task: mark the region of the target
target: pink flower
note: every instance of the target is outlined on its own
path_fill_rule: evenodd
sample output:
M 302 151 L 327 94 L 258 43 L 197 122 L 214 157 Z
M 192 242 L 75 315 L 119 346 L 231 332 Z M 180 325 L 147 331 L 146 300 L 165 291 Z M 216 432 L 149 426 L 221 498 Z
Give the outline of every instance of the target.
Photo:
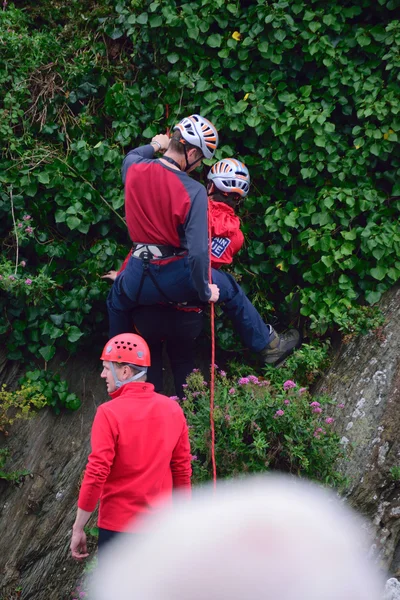
M 334 422 L 334 418 L 330 417 L 328 417 L 325 419 L 325 423 L 329 424 L 333 424 Z
M 187 388 L 188 386 L 188 384 L 184 384 L 183 383 L 182 388 Z
M 2 274 L 1 276 L 0 274 L 0 280 L 4 279 L 3 278 Z
M 338 404 L 338 408 L 340 408 L 342 409 L 346 406 L 342 403 L 339 403 L 341 404 Z
M 314 401 L 310 403 L 310 407 L 320 407 L 320 403 L 316 401 Z
M 217 364 L 212 365 L 211 363 L 210 368 L 215 367 L 213 368 L 218 369 L 219 368 Z
M 22 228 L 23 226 L 23 225 L 20 221 L 18 224 L 18 228 Z
M 183 398 L 180 400 L 185 401 L 188 399 L 186 397 L 181 397 Z
M 191 460 L 194 461 L 198 460 L 198 459 L 197 455 L 191 455 Z
M 322 409 L 319 407 L 314 407 L 312 410 L 313 413 L 318 414 L 322 412 Z
M 26 261 L 21 261 L 20 264 L 23 268 L 24 267 L 26 266 Z
M 290 402 L 287 398 L 284 402 L 285 405 L 289 405 L 290 403 Z
M 27 221 L 31 219 L 31 216 L 29 215 L 24 215 L 23 218 L 24 221 Z
M 320 428 L 317 428 L 314 432 L 314 437 L 317 437 L 315 438 L 320 439 L 320 435 L 326 433 L 324 429 Z
M 262 380 L 264 381 L 259 381 L 258 385 L 264 387 L 264 386 L 268 386 L 270 385 L 270 381 L 266 380 Z
M 247 377 L 249 378 L 247 379 L 249 379 L 251 383 L 256 384 L 258 384 L 258 378 L 256 376 L 252 375 L 251 375 Z
M 226 375 L 227 375 L 225 371 L 221 370 L 220 372 L 220 376 L 222 377 L 226 377 Z
M 229 389 L 228 393 L 230 394 L 234 394 L 236 390 L 235 391 L 235 387 L 234 389 L 233 387 Z
M 25 280 L 25 284 L 27 285 L 31 285 L 32 284 L 32 280 L 28 278 Z
M 8 278 L 13 281 L 14 280 L 16 279 L 14 275 L 9 275 L 9 277 Z
M 243 377 L 239 379 L 238 384 L 240 385 L 244 385 L 250 383 L 250 379 L 247 377 Z
M 192 369 L 194 370 L 191 372 L 196 373 L 200 372 L 200 369 L 194 368 L 196 369 Z
M 227 414 L 226 416 L 225 414 L 225 420 L 228 422 L 230 422 L 231 418 L 231 416 Z
M 277 410 L 274 416 L 274 418 L 277 418 L 284 415 L 284 411 L 280 409 L 278 410 Z
M 26 228 L 26 232 L 29 233 L 33 233 L 33 228 L 29 226 Z
M 170 396 L 170 399 L 177 401 L 179 401 L 179 397 L 177 396 Z
M 207 381 L 204 381 L 202 382 L 204 386 L 207 386 L 208 385 Z
M 307 388 L 303 387 L 299 389 L 298 392 L 300 395 L 306 392 L 307 392 Z
M 201 393 L 197 391 L 193 392 L 192 391 L 192 396 L 195 397 L 196 397 Z
M 195 427 L 192 425 L 188 425 L 188 429 L 192 429 Z
M 284 382 L 283 387 L 285 391 L 286 391 L 292 388 L 296 387 L 296 383 L 295 382 L 291 380 L 288 380 Z

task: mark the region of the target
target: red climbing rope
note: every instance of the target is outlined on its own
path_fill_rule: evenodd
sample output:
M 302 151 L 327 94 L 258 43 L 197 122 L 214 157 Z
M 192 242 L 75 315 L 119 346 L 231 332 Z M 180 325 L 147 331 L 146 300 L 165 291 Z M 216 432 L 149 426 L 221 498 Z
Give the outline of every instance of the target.
M 214 490 L 216 487 L 217 475 L 215 451 L 215 434 L 214 411 L 215 378 L 215 303 L 211 301 L 211 311 L 210 315 L 211 323 L 211 370 L 210 393 L 210 419 L 211 441 L 211 456 L 213 476 L 213 480 Z M 209 249 L 209 283 L 212 284 L 211 253 L 212 236 L 211 233 L 211 219 L 210 206 L 208 212 L 208 227 Z

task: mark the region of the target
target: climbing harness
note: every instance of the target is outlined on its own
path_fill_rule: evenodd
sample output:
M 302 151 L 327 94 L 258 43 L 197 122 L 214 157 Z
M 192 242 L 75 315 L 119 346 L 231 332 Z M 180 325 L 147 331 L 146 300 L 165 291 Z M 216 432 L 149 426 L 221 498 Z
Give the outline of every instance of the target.
M 144 282 L 146 276 L 149 276 L 155 287 L 160 294 L 168 304 L 176 304 L 178 303 L 169 298 L 161 288 L 156 278 L 150 268 L 150 263 L 169 258 L 186 256 L 187 252 L 185 249 L 179 248 L 175 248 L 171 246 L 167 246 L 151 244 L 135 244 L 132 250 L 132 257 L 139 259 L 143 262 L 143 269 L 141 278 L 135 300 L 135 304 L 139 304 L 141 294 Z

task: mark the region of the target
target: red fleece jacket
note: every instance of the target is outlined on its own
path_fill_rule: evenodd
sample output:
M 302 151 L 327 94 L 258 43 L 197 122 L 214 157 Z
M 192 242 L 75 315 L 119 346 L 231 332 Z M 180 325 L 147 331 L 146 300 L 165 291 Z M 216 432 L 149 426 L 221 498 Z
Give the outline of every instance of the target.
M 99 527 L 115 531 L 135 530 L 135 517 L 151 512 L 162 502 L 171 501 L 173 488 L 184 488 L 190 494 L 191 480 L 191 458 L 187 424 L 181 408 L 177 402 L 155 392 L 152 384 L 132 381 L 111 394 L 112 400 L 99 406 L 92 427 L 91 441 L 92 449 L 85 472 L 78 500 L 78 507 L 89 512 L 94 510 L 100 497 Z

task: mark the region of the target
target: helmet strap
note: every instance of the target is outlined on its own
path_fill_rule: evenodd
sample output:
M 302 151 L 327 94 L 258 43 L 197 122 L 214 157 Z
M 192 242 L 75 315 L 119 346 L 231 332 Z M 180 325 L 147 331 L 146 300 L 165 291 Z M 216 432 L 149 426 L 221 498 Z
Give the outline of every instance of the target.
M 147 373 L 147 367 L 143 367 L 141 371 L 126 380 L 122 381 L 119 380 L 113 362 L 110 362 L 110 365 L 111 371 L 113 375 L 114 380 L 116 389 L 120 389 L 123 385 L 136 381 L 142 377 Z
M 189 163 L 188 159 L 187 150 L 185 144 L 183 145 L 184 149 L 185 159 L 186 165 L 184 170 L 185 172 L 189 170 L 190 168 L 203 159 L 203 155 L 199 156 L 201 157 L 197 159 L 193 162 L 191 163 Z

